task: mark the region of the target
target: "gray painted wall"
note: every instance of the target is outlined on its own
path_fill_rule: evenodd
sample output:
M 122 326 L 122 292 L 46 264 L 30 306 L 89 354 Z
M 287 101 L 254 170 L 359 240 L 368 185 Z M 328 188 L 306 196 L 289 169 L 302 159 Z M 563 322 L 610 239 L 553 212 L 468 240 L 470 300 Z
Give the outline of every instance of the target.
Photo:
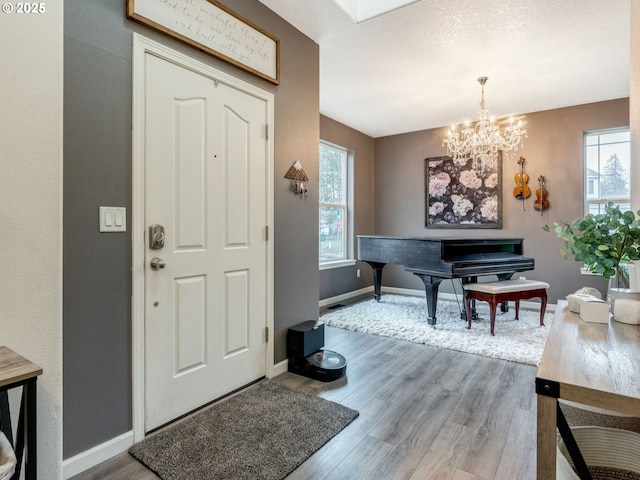
M 424 225 L 425 206 L 424 159 L 446 155 L 442 142 L 448 127 L 373 139 L 326 117 L 321 117 L 321 138 L 349 148 L 357 147 L 359 152 L 365 151 L 368 155 L 357 155 L 358 167 L 356 171 L 356 234 L 399 235 L 434 237 L 521 237 L 525 239 L 525 254 L 536 259 L 536 269 L 522 275 L 550 283 L 550 301 L 554 302 L 583 286 L 592 286 L 604 292 L 604 281 L 598 277 L 581 275 L 577 262 L 566 263 L 559 254 L 563 243 L 552 233 L 544 232 L 541 226 L 563 220 L 570 221 L 583 215 L 583 155 L 582 136 L 584 131 L 629 125 L 629 98 L 527 114 L 524 119 L 529 138 L 516 157 L 503 160 L 503 228 L 494 230 L 427 229 Z M 355 267 L 346 267 L 320 272 L 320 300 L 351 292 L 372 284 L 371 267 L 358 261 Z M 401 266 L 386 265 L 382 285 L 423 291 L 424 285 L 419 278 L 405 271 Z M 526 158 L 525 172 L 529 174 L 532 196 L 524 204 L 513 197 L 514 176 L 520 171 L 516 161 L 521 155 Z M 546 175 L 551 207 L 542 214 L 533 207 L 538 177 Z M 444 281 L 439 291 L 451 293 L 462 291 L 459 282 Z M 361 268 L 362 278 L 355 277 L 355 268 Z M 372 165 L 368 160 L 372 151 L 375 160 Z
M 275 362 L 286 359 L 286 328 L 304 320 L 318 318 L 318 299 L 317 232 L 318 228 L 317 191 L 319 124 L 318 46 L 256 0 L 225 0 L 226 5 L 281 40 L 281 84 L 277 86 L 125 19 L 125 3 L 121 0 L 67 0 L 65 4 L 64 99 L 64 386 L 64 458 L 68 458 L 131 430 L 131 222 L 131 43 L 134 30 L 275 94 L 274 143 L 275 147 L 274 224 L 272 238 L 275 243 L 274 290 Z M 100 205 L 128 207 L 128 233 L 98 233 L 98 209 Z M 283 176 L 297 159 L 301 162 L 310 178 L 308 198 L 300 199 L 290 191 L 290 182 Z
M 580 275 L 579 264 L 574 261 L 566 264 L 559 253 L 563 243 L 552 233 L 542 231 L 543 225 L 563 220 L 570 221 L 583 215 L 583 131 L 629 125 L 629 99 L 616 100 L 573 107 L 526 114 L 524 120 L 528 135 L 523 149 L 514 157 L 503 160 L 503 229 L 426 229 L 424 225 L 425 206 L 424 159 L 445 155 L 441 140 L 446 134 L 446 128 L 428 130 L 375 139 L 375 233 L 379 235 L 405 235 L 435 237 L 521 237 L 525 239 L 525 255 L 535 258 L 536 270 L 524 273 L 529 278 L 546 281 L 550 284 L 549 301 L 553 303 L 583 286 L 593 286 L 605 292 L 602 278 Z M 424 288 L 421 280 L 398 267 L 389 265 L 384 268 L 383 285 L 420 290 Z M 532 194 L 523 207 L 522 201 L 514 199 L 515 175 L 520 171 L 516 160 L 521 156 L 525 157 L 525 172 L 529 174 Z M 533 208 L 537 179 L 541 174 L 546 176 L 551 208 L 541 213 Z M 440 291 L 453 292 L 452 282 L 442 282 Z M 456 285 L 457 293 L 461 286 Z
M 423 161 L 426 157 L 442 155 L 441 139 L 446 129 L 435 129 L 373 140 L 329 119 L 318 117 L 318 46 L 255 0 L 226 0 L 226 5 L 281 39 L 281 84 L 276 86 L 126 20 L 123 0 L 67 0 L 65 5 L 64 182 L 64 458 L 68 458 L 131 429 L 131 345 L 130 282 L 131 244 L 130 231 L 123 234 L 98 234 L 98 209 L 99 205 L 131 206 L 131 32 L 136 31 L 275 93 L 275 222 L 273 236 L 275 255 L 274 288 L 275 362 L 286 359 L 286 328 L 301 321 L 316 318 L 318 297 L 327 298 L 372 284 L 368 265 L 318 272 L 317 254 L 318 144 L 321 130 L 323 138 L 356 151 L 356 234 L 458 235 L 525 236 L 527 253 L 536 259 L 537 267 L 529 276 L 550 281 L 552 301 L 585 284 L 600 286 L 596 280 L 578 275 L 576 263 L 564 264 L 559 255 L 560 241 L 540 230 L 542 225 L 560 219 L 570 220 L 582 214 L 582 131 L 628 124 L 629 112 L 627 99 L 526 115 L 529 137 L 522 155 L 526 157 L 529 176 L 547 175 L 551 209 L 542 216 L 528 204 L 526 213 L 512 195 L 510 181 L 518 170 L 514 161 L 504 163 L 504 229 L 493 231 L 427 231 L 424 227 Z M 299 159 L 310 178 L 308 198 L 295 196 L 284 173 Z M 398 266 L 385 268 L 385 285 L 421 289 L 421 282 Z M 355 267 L 363 270 L 361 279 L 355 278 Z
M 98 206 L 124 206 L 131 212 L 131 63 L 129 59 L 66 36 L 65 41 L 64 131 L 64 196 L 63 341 L 63 367 L 64 455 L 76 453 L 128 431 L 131 427 L 131 332 L 130 316 L 131 277 L 130 273 L 131 257 L 130 218 L 126 233 L 99 233 Z
M 357 257 L 357 243 L 355 237 L 361 234 L 374 234 L 374 139 L 327 117 L 320 115 L 320 139 L 339 145 L 352 151 L 354 155 L 353 166 L 353 200 L 355 216 L 353 228 L 353 234 L 354 249 Z M 349 292 L 355 291 L 372 285 L 372 274 L 370 265 L 358 262 L 353 266 L 335 268 L 320 271 L 320 282 L 319 299 L 325 299 Z M 362 275 L 358 278 L 356 272 L 359 268 Z

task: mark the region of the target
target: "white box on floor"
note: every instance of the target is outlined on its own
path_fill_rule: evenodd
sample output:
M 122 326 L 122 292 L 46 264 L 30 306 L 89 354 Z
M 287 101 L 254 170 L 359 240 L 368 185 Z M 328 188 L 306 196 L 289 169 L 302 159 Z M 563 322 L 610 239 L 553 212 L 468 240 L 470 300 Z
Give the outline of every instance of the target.
M 593 298 L 582 302 L 580 309 L 580 316 L 583 321 L 593 323 L 609 323 L 609 304 L 602 300 Z

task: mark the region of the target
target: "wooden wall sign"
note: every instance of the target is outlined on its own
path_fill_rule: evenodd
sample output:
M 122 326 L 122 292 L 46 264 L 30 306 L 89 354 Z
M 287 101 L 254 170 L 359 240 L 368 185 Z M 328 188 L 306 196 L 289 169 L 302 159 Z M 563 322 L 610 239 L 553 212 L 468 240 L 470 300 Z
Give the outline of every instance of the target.
M 279 39 L 268 33 L 215 0 L 127 0 L 126 17 L 187 44 L 252 73 L 275 84 L 279 84 Z

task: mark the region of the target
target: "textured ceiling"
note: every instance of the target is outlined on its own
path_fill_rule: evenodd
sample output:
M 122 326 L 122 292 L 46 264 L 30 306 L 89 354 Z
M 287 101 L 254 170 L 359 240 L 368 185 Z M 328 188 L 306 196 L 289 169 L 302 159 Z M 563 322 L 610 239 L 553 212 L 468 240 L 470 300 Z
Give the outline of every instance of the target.
M 335 2 L 327 0 L 259 0 L 320 45 L 320 113 L 373 137 L 403 133 L 475 120 L 481 94 L 478 76 L 489 76 L 485 91 L 486 108 L 496 117 L 520 114 L 629 96 L 629 0 L 490 0 L 483 2 L 472 0 L 424 0 L 356 24 Z

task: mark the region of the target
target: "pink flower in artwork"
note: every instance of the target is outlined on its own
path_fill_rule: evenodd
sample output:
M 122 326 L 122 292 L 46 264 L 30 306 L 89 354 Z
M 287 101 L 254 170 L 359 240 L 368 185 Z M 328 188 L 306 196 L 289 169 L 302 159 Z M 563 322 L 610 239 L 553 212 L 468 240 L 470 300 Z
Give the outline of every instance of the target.
M 441 214 L 444 210 L 444 203 L 440 202 L 434 202 L 429 208 L 429 215 L 432 216 L 436 216 Z
M 485 181 L 485 187 L 490 188 L 495 188 L 498 184 L 498 174 L 496 173 L 491 173 Z
M 475 189 L 479 189 L 482 185 L 482 179 L 477 177 L 476 171 L 471 169 L 469 170 L 464 170 L 460 172 L 459 182 L 463 185 L 468 188 Z
M 497 196 L 487 197 L 487 198 L 483 200 L 480 210 L 482 217 L 491 222 L 496 222 L 498 219 L 498 203 Z
M 435 175 L 429 177 L 429 195 L 433 197 L 442 197 L 446 192 L 447 188 L 451 181 L 450 176 L 444 172 L 440 172 Z

